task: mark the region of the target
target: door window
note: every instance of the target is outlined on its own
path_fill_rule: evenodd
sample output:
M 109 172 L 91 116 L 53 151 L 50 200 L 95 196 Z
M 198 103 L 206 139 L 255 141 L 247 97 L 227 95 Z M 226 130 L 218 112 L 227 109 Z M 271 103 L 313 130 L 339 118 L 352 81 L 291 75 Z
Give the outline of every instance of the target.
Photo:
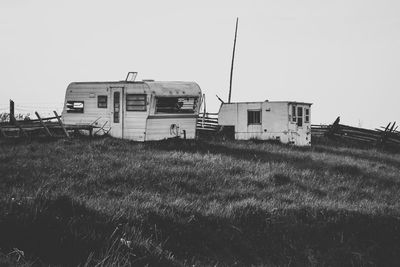
M 114 92 L 114 119 L 113 117 L 114 123 L 119 123 L 120 121 L 120 92 Z
M 305 123 L 309 123 L 310 121 L 310 109 L 309 108 L 305 108 Z
M 296 113 L 296 106 L 294 105 L 292 105 L 292 114 L 291 118 L 293 123 L 296 123 L 297 122 Z
M 300 127 L 304 126 L 303 125 L 303 107 L 297 107 L 297 125 Z

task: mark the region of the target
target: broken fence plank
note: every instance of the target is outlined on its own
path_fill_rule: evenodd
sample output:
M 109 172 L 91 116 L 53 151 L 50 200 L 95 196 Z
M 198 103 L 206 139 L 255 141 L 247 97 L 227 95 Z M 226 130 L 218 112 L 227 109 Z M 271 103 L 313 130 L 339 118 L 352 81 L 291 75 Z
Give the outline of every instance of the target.
M 99 131 L 103 130 L 104 134 L 105 132 L 104 128 L 105 126 L 108 122 L 109 121 L 106 121 L 101 128 L 96 131 L 93 135 L 96 135 Z
M 71 138 L 70 137 L 67 131 L 62 122 L 60 116 L 56 113 L 58 112 L 54 111 L 53 112 L 55 115 L 58 121 L 58 122 L 62 129 L 64 133 L 67 138 Z
M 39 120 L 39 121 L 41 125 L 45 130 L 46 134 L 50 137 L 52 137 L 52 135 L 48 128 L 47 127 L 44 123 L 40 116 L 39 116 L 38 112 L 35 111 L 35 114 Z

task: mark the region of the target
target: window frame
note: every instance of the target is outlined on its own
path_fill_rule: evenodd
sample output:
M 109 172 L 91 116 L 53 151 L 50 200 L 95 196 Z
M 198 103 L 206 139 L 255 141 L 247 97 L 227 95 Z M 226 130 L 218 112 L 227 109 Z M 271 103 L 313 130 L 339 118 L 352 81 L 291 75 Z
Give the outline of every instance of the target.
M 155 111 L 154 109 L 155 114 L 161 115 L 166 114 L 166 115 L 170 114 L 174 115 L 191 114 L 196 114 L 198 111 L 199 97 L 197 96 L 156 96 L 155 99 Z M 191 109 L 178 109 L 174 112 L 167 112 L 159 111 L 159 103 L 160 99 L 176 99 L 177 104 L 178 103 L 180 98 L 181 99 L 193 99 L 193 108 Z M 169 109 L 173 110 L 173 106 L 169 107 L 165 106 L 166 107 L 160 107 L 165 109 L 167 108 L 171 108 Z M 177 111 L 179 110 L 183 110 L 181 112 Z
M 293 123 L 297 124 L 297 106 L 295 105 L 290 106 L 292 107 L 291 112 L 291 118 L 290 122 Z
M 262 123 L 262 114 L 261 109 L 248 109 L 247 112 L 247 125 L 261 125 Z M 249 114 L 254 113 L 254 114 L 258 113 L 259 114 L 258 118 L 259 116 L 259 122 L 250 122 L 250 118 L 255 119 L 257 116 L 252 116 Z
M 108 96 L 106 95 L 98 95 L 97 98 L 97 108 L 106 109 L 108 108 Z M 101 98 L 105 99 L 105 101 L 99 101 L 100 99 Z M 105 102 L 105 106 L 100 106 L 100 104 L 104 104 Z
M 66 105 L 66 112 L 69 113 L 77 113 L 81 114 L 84 113 L 84 105 L 85 107 L 84 101 L 78 100 L 67 100 Z M 68 106 L 70 104 L 74 105 L 76 103 L 80 103 L 82 104 L 82 108 L 75 108 L 69 109 Z
M 296 110 L 297 114 L 297 126 L 299 127 L 303 127 L 304 122 L 303 118 L 304 114 L 304 110 L 303 106 L 297 106 Z M 299 112 L 300 111 L 302 112 Z
M 121 109 L 120 105 L 121 101 L 121 92 L 119 91 L 114 91 L 113 94 L 113 99 L 112 103 L 113 107 L 112 106 L 113 112 L 113 123 L 118 124 L 116 123 L 120 123 L 120 117 Z
M 305 109 L 304 107 L 304 123 L 310 123 L 310 116 L 311 118 L 310 113 L 310 108 L 306 107 Z
M 127 92 L 125 99 L 125 110 L 128 112 L 147 112 L 147 104 L 148 106 L 147 98 L 147 94 L 128 94 Z M 144 105 L 128 105 L 128 101 L 140 101 L 144 101 Z M 129 99 L 130 96 L 134 96 L 143 97 L 143 99 L 141 100 L 142 99 L 136 100 L 138 99 L 130 100 Z M 140 110 L 136 109 L 130 109 L 128 108 L 133 106 L 134 107 L 143 107 L 145 108 Z

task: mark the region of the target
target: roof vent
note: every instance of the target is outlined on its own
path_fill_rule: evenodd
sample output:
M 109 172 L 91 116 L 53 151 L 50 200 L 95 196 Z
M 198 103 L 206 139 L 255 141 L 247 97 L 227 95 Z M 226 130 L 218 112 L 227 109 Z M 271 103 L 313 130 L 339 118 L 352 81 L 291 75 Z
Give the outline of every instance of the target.
M 125 80 L 127 82 L 134 82 L 137 76 L 137 72 L 128 72 L 128 73 Z

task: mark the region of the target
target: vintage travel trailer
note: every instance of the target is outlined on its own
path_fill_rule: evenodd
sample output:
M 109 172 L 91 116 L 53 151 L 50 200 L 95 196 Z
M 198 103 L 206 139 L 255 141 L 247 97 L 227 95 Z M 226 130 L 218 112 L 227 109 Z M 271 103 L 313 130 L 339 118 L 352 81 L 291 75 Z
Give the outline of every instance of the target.
M 201 101 L 201 89 L 195 82 L 164 82 L 149 80 L 139 81 L 101 82 L 74 82 L 69 85 L 66 91 L 65 100 L 62 117 L 65 124 L 94 124 L 109 130 L 110 135 L 117 138 L 129 139 L 137 141 L 158 140 L 175 137 L 191 139 L 195 138 L 196 132 L 196 123 Z
M 307 146 L 311 145 L 311 103 L 294 102 L 284 101 L 267 101 L 263 102 L 248 102 L 222 103 L 218 115 L 218 124 L 221 126 L 233 126 L 234 129 L 235 139 L 240 140 L 258 139 L 263 140 L 278 140 L 282 142 L 302 146 Z

